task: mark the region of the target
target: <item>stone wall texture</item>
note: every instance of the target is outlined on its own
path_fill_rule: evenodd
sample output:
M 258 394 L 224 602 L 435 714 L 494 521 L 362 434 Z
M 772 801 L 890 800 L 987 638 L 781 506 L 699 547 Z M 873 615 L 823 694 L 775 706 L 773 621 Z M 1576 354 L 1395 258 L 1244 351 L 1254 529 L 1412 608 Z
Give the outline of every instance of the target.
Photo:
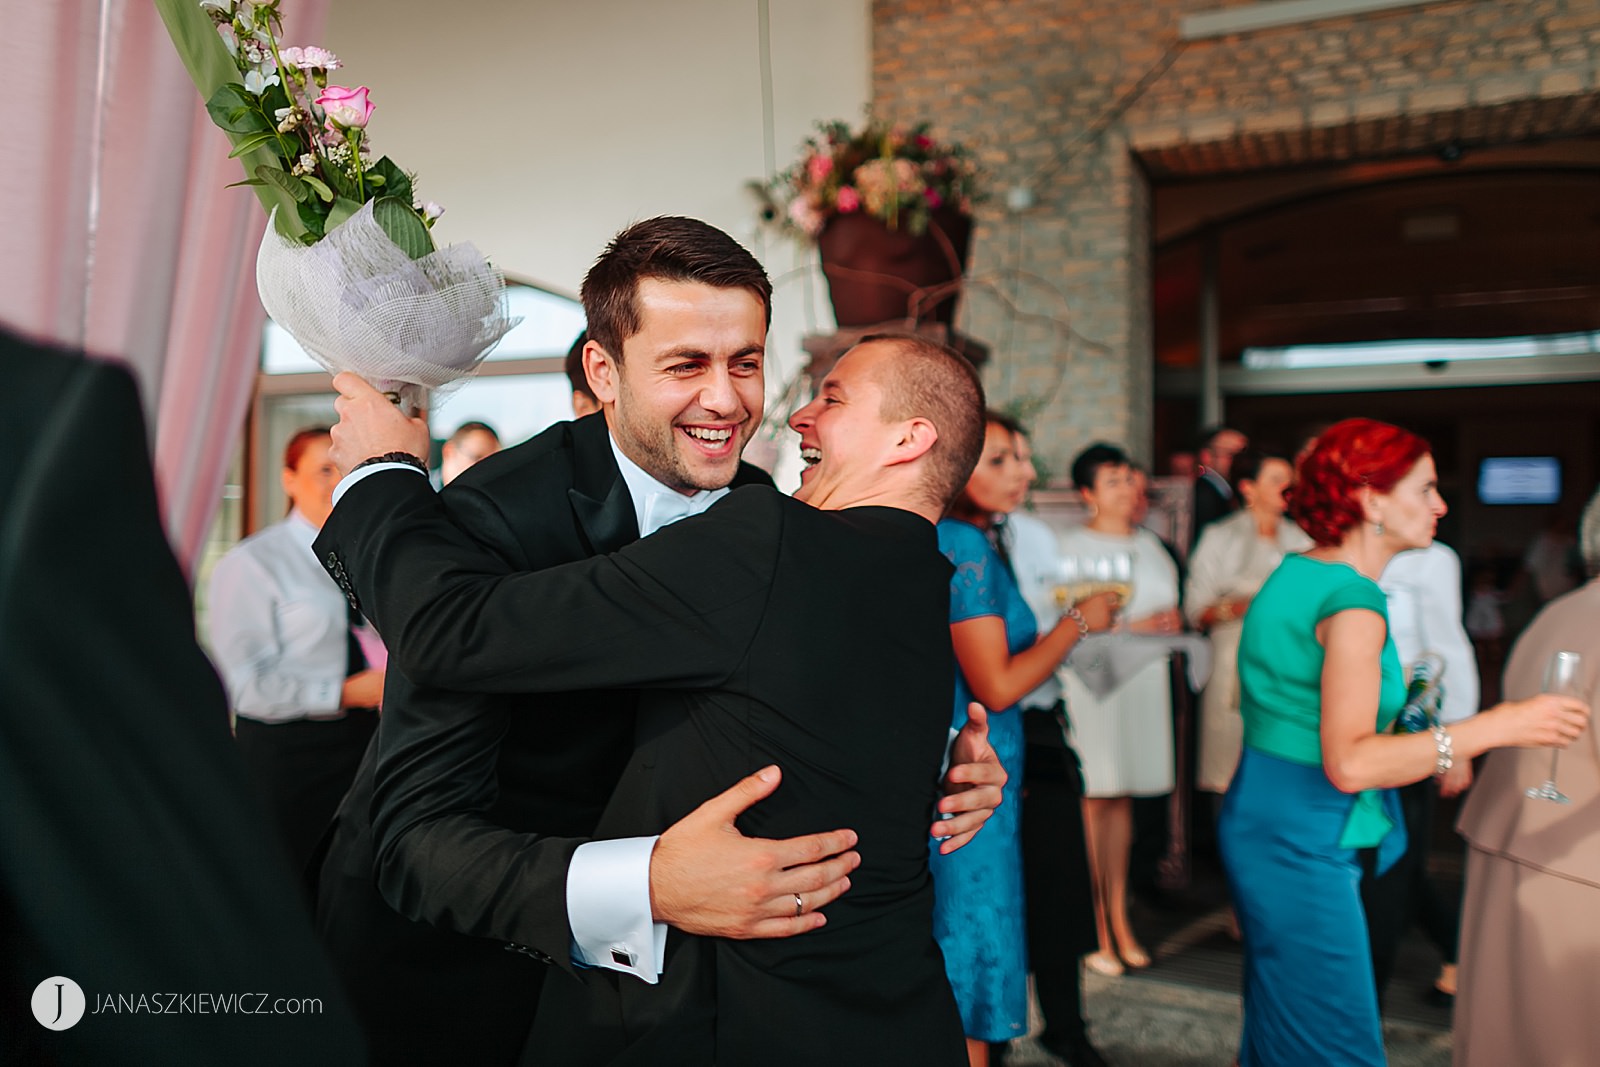
M 874 0 L 873 107 L 887 119 L 932 122 L 938 135 L 962 141 L 978 152 L 992 196 L 981 206 L 961 329 L 995 346 L 986 377 L 993 401 L 1018 403 L 1034 424 L 1038 450 L 1058 472 L 1076 450 L 1097 437 L 1122 442 L 1147 459 L 1151 440 L 1150 209 L 1153 184 L 1189 178 L 1339 160 L 1375 159 L 1436 150 L 1450 141 L 1487 145 L 1591 134 L 1600 129 L 1600 0 L 1448 0 L 1190 41 L 1178 38 L 1182 16 L 1250 4 L 1196 0 Z M 1030 191 L 1032 207 L 1008 211 L 1007 192 Z

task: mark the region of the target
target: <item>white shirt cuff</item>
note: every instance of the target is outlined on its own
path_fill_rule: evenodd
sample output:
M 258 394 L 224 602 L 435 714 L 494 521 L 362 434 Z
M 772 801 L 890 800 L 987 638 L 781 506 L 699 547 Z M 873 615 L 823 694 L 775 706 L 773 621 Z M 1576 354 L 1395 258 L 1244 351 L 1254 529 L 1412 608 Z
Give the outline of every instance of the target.
M 334 490 L 332 499 L 335 506 L 350 488 L 369 475 L 381 471 L 394 469 L 409 470 L 426 478 L 426 474 L 413 465 L 395 462 L 370 464 L 353 471 L 340 480 Z
M 572 957 L 576 964 L 605 968 L 632 974 L 653 985 L 662 972 L 667 926 L 653 921 L 649 889 L 649 863 L 657 837 L 586 842 L 575 850 L 567 876 L 567 910 L 573 940 Z

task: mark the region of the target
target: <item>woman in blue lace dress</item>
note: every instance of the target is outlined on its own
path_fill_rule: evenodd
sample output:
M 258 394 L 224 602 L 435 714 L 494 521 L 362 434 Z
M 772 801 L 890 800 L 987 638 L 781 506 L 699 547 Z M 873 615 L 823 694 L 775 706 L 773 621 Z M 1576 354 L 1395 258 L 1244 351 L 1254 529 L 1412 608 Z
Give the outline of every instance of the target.
M 951 589 L 951 633 L 959 669 L 955 684 L 953 728 L 966 724 L 968 703 L 975 701 L 989 708 L 989 740 L 1009 775 L 1003 803 L 969 846 L 948 856 L 934 850 L 935 931 L 963 1019 L 971 1064 L 982 1067 L 988 1063 L 988 1045 L 1027 1034 L 1027 962 L 1019 833 L 1024 742 L 1017 702 L 1050 674 L 1084 633 L 1111 625 L 1110 596 L 1100 596 L 1070 609 L 1043 638 L 1007 564 L 989 539 L 997 517 L 1018 508 L 1025 496 L 1033 471 L 1017 454 L 1018 425 L 1007 417 L 990 412 L 983 453 L 965 489 L 937 530 L 941 548 L 956 566 Z

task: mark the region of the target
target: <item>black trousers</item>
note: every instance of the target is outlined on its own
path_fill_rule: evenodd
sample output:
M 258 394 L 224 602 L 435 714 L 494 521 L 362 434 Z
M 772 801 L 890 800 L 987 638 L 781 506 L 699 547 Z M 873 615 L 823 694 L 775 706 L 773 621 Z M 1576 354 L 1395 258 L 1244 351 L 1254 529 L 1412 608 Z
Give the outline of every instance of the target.
M 1049 1048 L 1065 1047 L 1087 1036 L 1082 1010 L 1080 957 L 1097 946 L 1092 892 L 1081 805 L 1083 789 L 1079 756 L 1066 742 L 1064 718 L 1059 706 L 1049 711 L 1024 711 L 1023 720 L 1025 732 L 1024 799 L 1021 821 L 1029 957 L 1045 1025 L 1041 1040 Z
M 304 882 L 306 867 L 353 779 L 379 721 L 375 709 L 348 709 L 342 718 L 327 720 L 296 720 L 274 724 L 237 716 L 234 736 L 248 771 L 288 852 L 297 880 Z

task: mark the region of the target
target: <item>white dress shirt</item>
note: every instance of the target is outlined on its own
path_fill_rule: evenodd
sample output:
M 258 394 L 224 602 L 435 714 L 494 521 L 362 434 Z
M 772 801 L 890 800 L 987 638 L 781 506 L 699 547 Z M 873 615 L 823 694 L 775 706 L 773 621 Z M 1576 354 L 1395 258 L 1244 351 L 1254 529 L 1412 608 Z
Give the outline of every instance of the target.
M 1056 533 L 1046 522 L 1032 515 L 1019 511 L 1008 515 L 1002 527 L 1014 574 L 1021 594 L 1033 612 L 1040 636 L 1048 633 L 1059 621 L 1061 614 L 1055 598 L 1055 588 L 1060 582 L 1060 560 Z M 1049 709 L 1062 697 L 1062 686 L 1053 672 L 1035 689 L 1020 699 L 1022 708 Z
M 630 973 L 653 985 L 662 971 L 667 925 L 653 920 L 649 894 L 649 864 L 657 836 L 586 842 L 575 850 L 569 868 L 566 891 L 569 920 L 573 938 L 572 957 L 576 963 Z M 641 538 L 673 522 L 703 512 L 729 492 L 727 488 L 684 494 L 659 482 L 621 451 L 613 437 L 607 437 L 633 506 Z M 407 464 L 374 464 L 346 475 L 334 492 L 335 503 L 361 478 L 382 469 L 420 470 Z
M 1460 563 L 1455 551 L 1437 540 L 1427 548 L 1402 552 L 1394 556 L 1380 577 L 1379 584 L 1387 598 L 1390 631 L 1403 666 L 1408 670 L 1430 650 L 1443 658 L 1441 722 L 1453 724 L 1476 714 L 1479 709 L 1480 685 L 1475 654 L 1463 624 Z
M 344 595 L 318 563 L 311 546 L 318 529 L 296 508 L 289 516 L 240 542 L 217 563 L 210 580 L 207 607 L 207 629 L 211 655 L 225 683 L 231 707 L 237 716 L 265 722 L 342 717 L 341 697 L 348 666 L 349 615 Z
M 649 894 L 649 864 L 657 836 L 586 842 L 574 851 L 567 878 L 567 907 L 573 939 L 572 956 L 577 963 L 631 973 L 653 985 L 662 971 L 667 925 L 653 920 Z M 728 493 L 728 489 L 702 490 L 690 495 L 668 488 L 637 465 L 608 437 L 617 464 L 632 501 L 641 538 L 680 519 L 701 513 Z

